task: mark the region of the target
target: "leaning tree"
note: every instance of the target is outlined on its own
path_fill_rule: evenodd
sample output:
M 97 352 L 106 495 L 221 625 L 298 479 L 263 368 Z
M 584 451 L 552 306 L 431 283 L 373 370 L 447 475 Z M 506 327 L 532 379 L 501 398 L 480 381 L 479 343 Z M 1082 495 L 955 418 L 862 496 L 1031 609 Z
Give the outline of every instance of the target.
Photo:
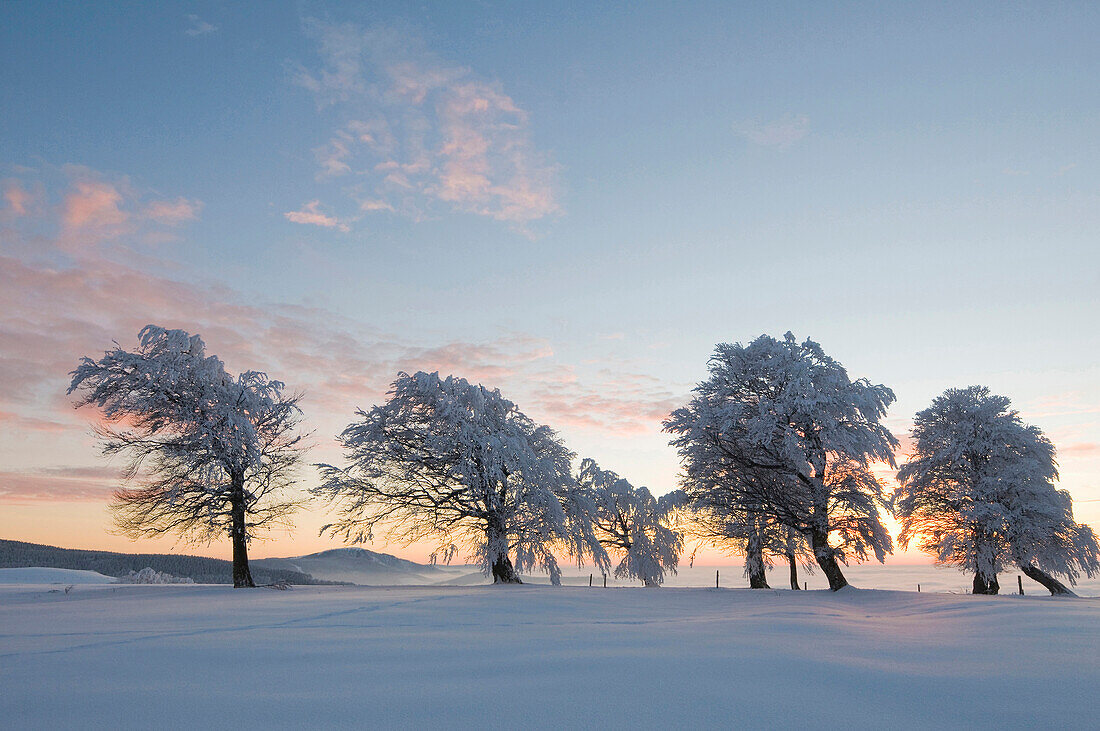
M 726 489 L 697 491 L 697 498 L 691 505 L 691 513 L 687 531 L 701 545 L 710 545 L 732 555 L 745 556 L 745 574 L 749 580 L 750 588 L 770 588 L 767 581 L 767 570 L 773 567 L 776 559 L 782 558 L 788 565 L 791 590 L 800 590 L 798 569 L 800 565 L 811 573 L 814 560 L 805 536 L 796 529 L 779 523 L 769 510 L 745 500 L 742 492 Z
M 870 469 L 875 461 L 892 465 L 897 440 L 880 421 L 895 396 L 888 387 L 850 378 L 844 368 L 811 339 L 798 343 L 789 331 L 781 341 L 763 334 L 750 344 L 719 344 L 709 363 L 709 378 L 697 385 L 690 404 L 673 412 L 663 424 L 684 465 L 683 487 L 692 504 L 728 505 L 765 514 L 777 524 L 792 528 L 804 536 L 833 591 L 848 585 L 838 563 L 853 558 L 864 561 L 871 553 L 882 562 L 893 543 L 880 518 L 880 508 L 887 507 L 882 487 Z
M 894 495 L 895 509 L 903 524 L 899 539 L 904 546 L 915 538 L 919 549 L 934 556 L 939 564 L 952 565 L 974 574 L 973 593 L 996 594 L 999 590 L 998 574 L 1013 564 L 1054 593 L 1071 593 L 1054 575 L 1064 575 L 1072 585 L 1082 572 L 1091 577 L 1100 569 L 1100 552 L 1092 529 L 1074 522 L 1070 494 L 1054 487 L 1058 477 L 1054 446 L 1038 427 L 1025 425 L 1006 397 L 992 394 L 986 386 L 947 390 L 916 416 L 912 433 L 914 452 L 898 472 L 899 486 Z
M 97 360 L 85 357 L 73 373 L 69 393 L 80 391 L 78 406 L 92 405 L 102 410 L 103 422 L 94 427 L 106 456 L 125 456 L 124 477 L 134 486 L 118 489 L 112 508 L 119 531 L 134 538 L 176 533 L 188 541 L 209 542 L 228 533 L 232 543 L 234 587 L 255 587 L 248 564 L 247 545 L 257 533 L 276 525 L 289 525 L 288 517 L 300 504 L 285 495 L 303 451 L 302 435 L 296 430 L 300 421 L 299 396 L 284 393 L 284 384 L 254 370 L 232 377 L 217 356 L 207 356 L 200 336 L 150 325 L 141 330 L 136 351 L 125 351 L 118 345 Z
M 595 506 L 593 525 L 601 543 L 621 558 L 614 572 L 616 578 L 630 578 L 642 581 L 646 587 L 658 587 L 663 583 L 666 572 L 675 574 L 683 545 L 683 535 L 676 525 L 677 510 L 683 503 L 683 492 L 677 491 L 655 498 L 645 486 L 636 487 L 614 472 L 601 469 L 594 460 L 586 458 L 581 463 L 577 479 L 578 485 L 590 494 L 590 500 Z
M 421 372 L 397 375 L 386 403 L 364 412 L 338 436 L 349 462 L 345 468 L 319 464 L 324 480 L 313 492 L 338 507 L 338 519 L 321 530 L 355 543 L 372 540 L 377 529 L 389 540 L 405 545 L 430 539 L 439 545 L 432 558 L 449 561 L 462 545 L 496 583 L 521 583 L 518 573 L 536 568 L 548 573 L 553 583 L 561 582 L 555 551 L 581 562 L 589 558 L 605 571 L 610 563 L 590 524 L 594 506 L 576 485 L 571 474 L 572 454 L 549 427 L 535 423 L 498 392 L 456 377 Z

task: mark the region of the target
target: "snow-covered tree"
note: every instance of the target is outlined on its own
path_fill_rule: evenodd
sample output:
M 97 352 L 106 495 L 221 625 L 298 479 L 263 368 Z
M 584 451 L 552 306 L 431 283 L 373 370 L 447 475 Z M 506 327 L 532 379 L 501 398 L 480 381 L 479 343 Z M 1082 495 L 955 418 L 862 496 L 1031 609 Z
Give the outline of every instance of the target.
M 732 490 L 711 490 L 701 494 L 693 504 L 687 532 L 703 545 L 709 545 L 732 555 L 745 556 L 745 573 L 751 588 L 769 588 L 766 571 L 774 566 L 775 559 L 782 558 L 788 565 L 791 590 L 800 590 L 798 570 L 800 565 L 812 573 L 814 558 L 805 536 L 796 529 L 781 524 L 767 511 L 759 507 L 739 501 L 740 495 Z
M 288 525 L 288 517 L 299 503 L 284 496 L 303 452 L 302 435 L 296 431 L 301 417 L 297 396 L 284 394 L 284 384 L 252 370 L 233 378 L 216 356 L 207 356 L 200 336 L 148 325 L 140 332 L 138 349 L 130 353 L 117 345 L 98 360 L 84 357 L 72 375 L 69 393 L 80 390 L 78 406 L 91 405 L 101 409 L 105 424 L 95 427 L 107 456 L 122 455 L 128 459 L 123 475 L 135 486 L 118 490 L 112 508 L 121 532 L 136 538 L 175 532 L 187 540 L 208 542 L 227 534 L 232 540 L 234 586 L 253 587 L 246 546 L 258 532 L 277 524 Z
M 684 494 L 677 490 L 656 499 L 645 486 L 636 487 L 612 471 L 602 470 L 592 458 L 581 461 L 577 482 L 582 489 L 588 491 L 595 506 L 593 524 L 600 542 L 621 559 L 614 572 L 615 577 L 641 580 L 646 587 L 657 587 L 663 583 L 667 571 L 675 574 L 683 545 L 683 535 L 676 525 L 676 511 L 683 504 Z
M 974 386 L 963 389 L 950 389 L 935 399 L 930 407 L 916 414 L 913 431 L 914 452 L 898 472 L 899 487 L 894 496 L 895 511 L 902 521 L 900 540 L 904 546 L 915 538 L 919 549 L 934 556 L 938 563 L 955 566 L 974 574 L 973 593 L 996 594 L 999 589 L 997 574 L 1014 564 L 1054 593 L 1070 593 L 1053 575 L 1063 575 L 1073 584 L 1082 571 L 1090 577 L 1100 569 L 1096 537 L 1091 529 L 1073 521 L 1071 496 L 1055 487 L 1058 477 L 1054 446 L 1039 428 L 1024 424 L 1006 397 L 991 394 L 987 387 Z
M 764 334 L 749 344 L 719 344 L 709 363 L 709 378 L 696 386 L 691 403 L 673 412 L 664 424 L 684 464 L 683 489 L 692 503 L 707 506 L 729 505 L 749 518 L 757 511 L 805 536 L 833 591 L 848 584 L 837 561 L 864 560 L 872 553 L 880 562 L 892 548 L 892 540 L 881 522 L 879 510 L 886 505 L 882 487 L 871 472 L 872 463 L 882 461 L 892 466 L 897 439 L 879 422 L 895 395 L 888 387 L 870 384 L 866 379 L 851 380 L 844 368 L 810 339 L 799 344 L 789 331 L 781 341 Z
M 1044 586 L 1054 595 L 1074 595 L 1057 577 L 1064 575 L 1073 586 L 1082 573 L 1090 577 L 1100 573 L 1100 548 L 1095 533 L 1089 526 L 1077 523 L 1073 517 L 1072 498 L 1067 490 L 1044 490 L 1040 501 L 1024 510 L 1025 518 L 1011 527 L 1009 541 L 1012 548 L 1012 557 L 1023 573 Z
M 591 522 L 594 506 L 570 475 L 573 455 L 549 427 L 535 423 L 498 392 L 456 377 L 420 372 L 397 375 L 385 404 L 357 412 L 359 418 L 338 435 L 348 460 L 347 468 L 321 465 L 324 483 L 312 492 L 338 506 L 338 519 L 322 529 L 352 542 L 370 541 L 378 529 L 390 540 L 406 545 L 423 540 L 439 541 L 435 558 L 450 560 L 462 545 L 496 583 L 521 583 L 518 573 L 536 568 L 548 572 L 553 583 L 561 581 L 555 551 L 581 562 L 589 558 L 605 571 L 609 566 L 608 556 L 596 537 Z

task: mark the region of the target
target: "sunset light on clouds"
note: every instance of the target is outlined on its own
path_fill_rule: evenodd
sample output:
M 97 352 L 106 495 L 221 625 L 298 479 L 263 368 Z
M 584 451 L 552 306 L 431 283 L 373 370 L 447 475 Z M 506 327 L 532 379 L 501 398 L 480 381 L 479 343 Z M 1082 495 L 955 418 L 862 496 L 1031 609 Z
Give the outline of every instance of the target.
M 65 393 L 81 356 L 99 356 L 116 341 L 128 349 L 147 323 L 199 333 L 230 371 L 261 370 L 301 392 L 313 463 L 341 459 L 334 437 L 361 409 L 380 403 L 398 372 L 437 371 L 498 388 L 536 421 L 553 426 L 571 449 L 660 494 L 676 489 L 681 466 L 660 423 L 688 400 L 716 344 L 792 332 L 816 340 L 853 375 L 888 385 L 898 395 L 885 421 L 907 455 L 913 416 L 946 388 L 987 384 L 1051 437 L 1077 519 L 1100 530 L 1100 193 L 1098 9 L 1090 4 L 925 11 L 888 6 L 780 9 L 711 3 L 625 7 L 435 4 L 427 14 L 396 4 L 155 4 L 5 3 L 0 10 L 0 458 L 0 537 L 70 547 L 152 551 L 173 548 L 172 537 L 135 543 L 112 532 L 106 506 L 119 482 L 119 464 L 101 459 L 89 426 L 96 416 Z M 320 505 L 297 515 L 297 528 L 256 546 L 255 556 L 299 555 L 343 544 L 317 532 L 328 517 Z M 375 544 L 373 548 L 423 561 L 428 550 Z M 299 476 L 304 490 L 319 480 L 308 465 Z M 223 557 L 227 547 L 215 543 L 193 551 Z M 914 552 L 890 560 L 927 560 Z

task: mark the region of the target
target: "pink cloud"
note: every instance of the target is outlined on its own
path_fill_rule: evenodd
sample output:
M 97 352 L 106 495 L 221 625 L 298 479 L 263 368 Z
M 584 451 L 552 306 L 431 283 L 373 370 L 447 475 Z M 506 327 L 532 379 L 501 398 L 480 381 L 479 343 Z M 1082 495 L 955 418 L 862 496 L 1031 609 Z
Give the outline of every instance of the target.
M 129 221 L 129 214 L 120 208 L 124 197 L 112 183 L 96 180 L 77 180 L 64 200 L 62 217 L 65 225 L 71 229 L 109 227 L 121 227 Z
M 283 213 L 286 219 L 294 223 L 317 226 L 335 229 L 345 233 L 351 230 L 348 224 L 334 217 L 320 212 L 320 200 L 313 200 L 306 204 L 299 210 Z
M 1036 399 L 1020 408 L 1021 413 L 1025 420 L 1041 419 L 1074 415 L 1086 415 L 1100 413 L 1100 404 L 1090 401 L 1081 393 L 1074 391 L 1052 394 Z
M 72 429 L 72 424 L 6 411 L 0 411 L 0 432 L 12 433 L 29 432 L 37 432 L 60 433 Z
M 441 61 L 418 41 L 381 27 L 366 28 L 309 21 L 306 26 L 319 43 L 322 65 L 316 69 L 300 69 L 296 81 L 316 94 L 320 106 L 338 105 L 348 112 L 349 119 L 332 134 L 328 143 L 316 149 L 320 178 L 353 175 L 363 181 L 353 193 L 361 211 L 392 211 L 417 219 L 433 212 L 443 202 L 452 210 L 501 220 L 526 233 L 528 224 L 558 213 L 557 170 L 532 144 L 528 114 L 494 82 L 480 79 L 469 69 Z
M 0 501 L 106 501 L 119 485 L 119 473 L 116 469 L 100 467 L 66 467 L 52 469 L 22 472 L 0 471 Z
M 1100 455 L 1100 444 L 1092 442 L 1079 442 L 1058 449 L 1059 456 L 1084 457 L 1092 457 Z
M 201 202 L 180 197 L 173 201 L 155 201 L 147 205 L 143 212 L 145 216 L 156 222 L 168 225 L 177 225 L 197 218 L 202 206 Z
M 29 215 L 35 200 L 35 196 L 23 187 L 21 182 L 10 180 L 4 182 L 4 192 L 3 196 L 5 204 L 3 212 L 6 217 L 19 217 Z
M 361 211 L 369 212 L 386 211 L 394 212 L 393 206 L 386 201 L 373 199 L 366 199 L 361 201 L 359 207 Z
M 630 372 L 626 370 L 605 370 L 588 379 L 581 380 L 572 368 L 563 368 L 530 380 L 529 397 L 530 412 L 552 425 L 615 434 L 656 433 L 660 431 L 662 421 L 675 409 L 685 404 L 689 398 L 689 393 L 675 393 L 657 379 L 647 374 Z

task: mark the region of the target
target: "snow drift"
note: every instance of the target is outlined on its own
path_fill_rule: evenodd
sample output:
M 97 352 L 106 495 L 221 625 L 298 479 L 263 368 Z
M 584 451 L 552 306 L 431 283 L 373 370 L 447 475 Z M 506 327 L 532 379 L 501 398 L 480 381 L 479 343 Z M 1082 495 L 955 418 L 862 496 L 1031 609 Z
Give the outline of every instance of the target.
M 843 589 L 840 593 L 662 588 L 658 590 L 525 586 L 449 588 L 296 587 L 294 592 L 235 591 L 225 586 L 113 586 L 78 586 L 70 594 L 50 593 L 43 587 L 0 587 L 0 714 L 6 728 L 83 727 L 511 727 L 1022 727 L 1086 727 L 1095 725 L 1095 689 L 1100 681 L 1100 601 L 1029 596 L 992 597 Z

